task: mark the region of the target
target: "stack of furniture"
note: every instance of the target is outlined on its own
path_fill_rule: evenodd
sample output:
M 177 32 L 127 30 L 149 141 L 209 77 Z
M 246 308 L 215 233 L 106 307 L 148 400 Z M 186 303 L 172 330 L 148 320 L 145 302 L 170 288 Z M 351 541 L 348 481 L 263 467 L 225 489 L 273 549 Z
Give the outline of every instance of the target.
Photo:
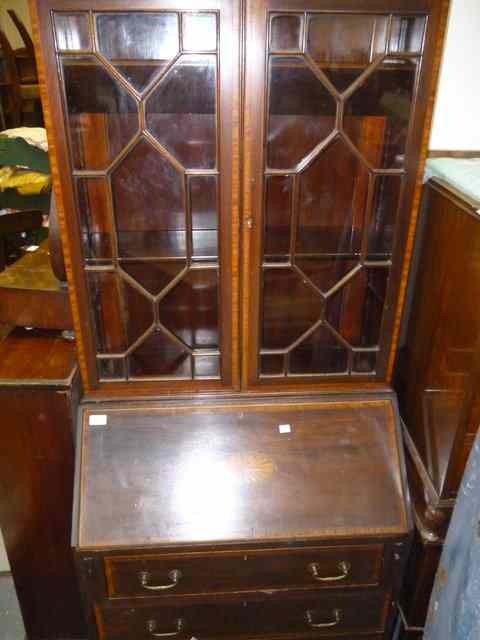
M 421 638 L 431 592 L 446 532 L 467 459 L 479 425 L 480 354 L 479 343 L 480 332 L 478 298 L 480 291 L 480 275 L 478 260 L 480 248 L 479 193 L 480 160 L 467 164 L 471 178 L 465 182 L 465 171 L 460 183 L 454 178 L 458 172 L 455 161 L 433 161 L 428 171 L 435 176 L 425 185 L 416 251 L 416 263 L 410 280 L 411 302 L 405 318 L 404 341 L 396 373 L 396 386 L 398 390 L 408 453 L 408 468 L 416 528 L 415 539 L 401 603 L 403 613 L 402 638 Z M 438 177 L 438 167 L 447 169 L 442 175 L 453 178 L 449 183 Z M 474 183 L 475 174 L 477 194 L 469 189 Z
M 48 329 L 72 330 L 72 323 L 55 199 L 50 192 L 50 170 L 45 129 L 22 128 L 3 132 L 0 136 L 0 165 L 4 166 L 0 204 L 0 324 Z M 43 217 L 48 213 L 48 231 L 43 226 Z
M 29 32 L 25 25 L 14 9 L 8 9 L 7 12 L 22 40 L 24 46 L 14 51 L 19 75 L 21 82 L 25 84 L 38 84 L 38 75 L 36 67 L 34 44 Z
M 428 130 L 447 6 L 436 0 L 332 0 L 247 0 L 180 1 L 142 0 L 132 8 L 122 1 L 44 0 L 32 3 L 55 182 L 85 397 L 79 410 L 73 540 L 90 637 L 111 640 L 162 637 L 320 638 L 334 636 L 375 640 L 391 637 L 412 528 L 396 399 L 390 387 Z
M 7 264 L 7 256 L 8 250 L 6 247 L 6 241 L 11 234 L 19 234 L 40 229 L 42 226 L 43 217 L 41 211 L 35 210 L 19 211 L 0 213 L 0 273 L 4 270 Z
M 24 251 L 22 257 L 0 272 L 0 324 L 24 327 L 33 327 L 42 329 L 68 331 L 72 331 L 72 320 L 62 248 L 60 243 L 56 205 L 54 196 L 50 205 L 48 238 L 39 245 L 31 247 L 34 251 Z M 42 213 L 38 211 L 17 211 L 0 216 L 0 257 L 1 259 L 2 233 L 24 231 L 42 224 Z
M 18 258 L 21 254 L 20 247 L 26 244 L 24 239 L 27 233 L 40 236 L 42 229 L 43 217 L 41 212 L 48 213 L 50 205 L 50 194 L 48 189 L 50 169 L 47 152 L 29 143 L 23 138 L 18 136 L 18 130 L 0 133 L 0 273 L 9 264 Z M 39 191 L 41 187 L 34 188 L 39 184 L 47 185 L 44 192 L 31 194 L 32 191 Z M 0 323 L 3 322 L 0 313 Z M 25 134 L 25 128 L 21 133 Z
M 50 640 L 58 638 L 84 638 L 86 633 L 70 546 L 73 490 L 75 422 L 81 387 L 74 342 L 62 338 L 60 330 L 71 330 L 72 324 L 61 246 L 58 241 L 56 210 L 53 201 L 50 213 L 50 236 L 37 250 L 28 253 L 0 272 L 0 404 L 2 411 L 0 427 L 0 524 L 28 640 Z M 42 222 L 42 211 L 17 211 L 0 216 L 0 244 L 4 235 L 39 227 Z
M 24 44 L 20 49 L 13 49 L 4 31 L 0 29 L 0 51 L 3 75 L 0 87 L 2 98 L 2 120 L 0 124 L 3 129 L 9 127 L 17 127 L 21 125 L 32 126 L 43 126 L 43 120 L 40 99 L 38 76 L 36 67 L 34 47 L 33 42 L 27 29 L 14 10 L 10 9 L 8 13 Z
M 76 416 L 81 389 L 75 346 L 71 340 L 66 341 L 59 330 L 72 330 L 71 317 L 62 251 L 59 242 L 55 202 L 53 198 L 50 214 L 49 238 L 0 272 L 0 404 L 2 412 L 0 425 L 0 523 L 27 636 L 31 640 L 85 638 L 86 632 L 70 547 L 74 472 L 74 440 Z M 0 217 L 0 259 L 4 240 L 8 235 L 42 227 L 42 210 L 30 211 L 5 211 Z M 46 153 L 33 149 L 22 140 L 7 140 L 1 137 L 0 158 L 13 164 L 25 164 L 35 157 L 40 170 L 49 169 Z M 15 205 L 21 206 L 23 197 L 19 195 Z

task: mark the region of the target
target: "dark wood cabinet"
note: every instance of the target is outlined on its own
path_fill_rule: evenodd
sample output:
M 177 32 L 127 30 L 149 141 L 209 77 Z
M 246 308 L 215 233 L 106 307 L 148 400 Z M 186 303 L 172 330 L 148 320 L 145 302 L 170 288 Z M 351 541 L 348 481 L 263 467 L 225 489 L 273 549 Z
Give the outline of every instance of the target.
M 0 405 L 2 410 L 0 460 L 0 524 L 27 635 L 30 640 L 49 640 L 65 638 L 84 638 L 86 633 L 70 544 L 72 509 L 74 461 L 74 428 L 80 391 L 80 383 L 74 345 L 62 339 L 58 332 L 36 330 L 28 331 L 16 328 L 0 341 Z
M 82 429 L 78 447 L 74 545 L 92 638 L 115 639 L 208 635 L 236 638 L 390 637 L 409 544 L 411 523 L 396 405 L 390 388 L 447 7 L 443 0 L 208 0 L 204 2 L 140 0 L 133 7 L 123 0 L 31 0 L 54 160 L 52 168 L 61 223 L 85 400 L 80 413 Z
M 410 283 L 411 303 L 405 319 L 404 339 L 396 375 L 402 417 L 405 425 L 409 474 L 416 525 L 418 531 L 415 558 L 411 563 L 405 597 L 405 614 L 410 626 L 423 626 L 430 594 L 442 546 L 464 470 L 479 425 L 479 310 L 477 302 L 480 289 L 477 258 L 480 244 L 478 204 L 436 177 L 425 185 L 416 251 L 416 260 Z
M 412 301 L 403 353 L 398 374 L 398 385 L 402 402 L 402 416 L 407 428 L 416 466 L 429 485 L 427 501 L 432 508 L 451 509 L 459 487 L 467 457 L 478 429 L 479 403 L 478 367 L 479 311 L 476 301 L 480 287 L 477 265 L 480 229 L 476 203 L 436 178 L 425 185 L 421 231 L 418 240 L 418 263 L 411 283 Z

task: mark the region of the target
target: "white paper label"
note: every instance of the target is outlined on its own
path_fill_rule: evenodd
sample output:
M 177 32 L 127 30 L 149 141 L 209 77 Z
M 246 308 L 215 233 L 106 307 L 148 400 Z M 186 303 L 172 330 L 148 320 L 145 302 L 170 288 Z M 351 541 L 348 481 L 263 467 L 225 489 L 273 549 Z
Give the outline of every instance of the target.
M 24 249 L 28 252 L 34 252 L 38 250 L 39 248 L 39 246 L 35 245 L 31 245 L 25 248 L 27 249 Z
M 290 433 L 292 429 L 290 424 L 282 424 L 278 426 L 279 432 L 282 434 L 286 433 Z
M 89 416 L 89 425 L 92 426 L 105 426 L 107 423 L 107 415 L 101 414 L 94 414 Z

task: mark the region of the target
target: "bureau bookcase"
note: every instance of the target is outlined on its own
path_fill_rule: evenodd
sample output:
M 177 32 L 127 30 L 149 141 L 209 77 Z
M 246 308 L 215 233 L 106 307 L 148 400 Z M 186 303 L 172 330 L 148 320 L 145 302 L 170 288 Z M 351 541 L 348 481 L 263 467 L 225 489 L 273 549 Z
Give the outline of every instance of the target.
M 419 168 L 424 160 L 425 123 L 435 78 L 434 67 L 443 17 L 442 2 L 399 0 L 348 2 L 225 2 L 187 3 L 138 2 L 135 13 L 124 1 L 37 3 L 50 137 L 56 161 L 53 170 L 64 236 L 81 367 L 88 394 L 108 396 L 247 389 L 307 391 L 340 384 L 346 388 L 390 382 L 417 205 Z
M 85 398 L 79 417 L 74 544 L 92 637 L 111 639 L 166 637 L 312 637 L 387 638 L 391 632 L 411 527 L 396 402 L 390 387 L 446 13 L 448 3 L 436 0 L 204 0 L 138 0 L 32 0 L 55 184 Z

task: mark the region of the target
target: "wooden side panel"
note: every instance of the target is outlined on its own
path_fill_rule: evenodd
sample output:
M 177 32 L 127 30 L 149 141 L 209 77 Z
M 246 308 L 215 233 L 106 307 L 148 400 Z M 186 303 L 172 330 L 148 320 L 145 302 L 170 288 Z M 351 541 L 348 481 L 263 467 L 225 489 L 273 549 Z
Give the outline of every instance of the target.
M 0 404 L 2 409 L 0 460 L 0 523 L 28 637 L 35 640 L 65 637 L 72 638 L 86 637 L 70 544 L 74 468 L 73 433 L 73 417 L 78 399 L 79 385 L 73 344 L 38 333 L 18 330 L 0 343 Z
M 407 627 L 416 627 L 421 629 L 425 623 L 431 593 L 442 550 L 442 543 L 429 543 L 421 538 L 420 534 L 416 532 L 408 564 L 404 582 L 403 592 L 400 598 L 400 602 L 405 618 L 401 628 L 400 636 L 401 640 L 412 640 L 422 638 L 422 631 L 408 631 Z
M 414 287 L 411 312 L 405 345 L 399 365 L 398 376 L 402 416 L 438 495 L 447 500 L 455 497 L 472 440 L 478 427 L 478 413 L 479 309 L 476 303 L 480 289 L 477 261 L 479 246 L 479 223 L 472 207 L 448 189 L 436 183 L 429 183 L 425 189 L 422 241 L 418 249 L 418 268 L 410 286 Z

